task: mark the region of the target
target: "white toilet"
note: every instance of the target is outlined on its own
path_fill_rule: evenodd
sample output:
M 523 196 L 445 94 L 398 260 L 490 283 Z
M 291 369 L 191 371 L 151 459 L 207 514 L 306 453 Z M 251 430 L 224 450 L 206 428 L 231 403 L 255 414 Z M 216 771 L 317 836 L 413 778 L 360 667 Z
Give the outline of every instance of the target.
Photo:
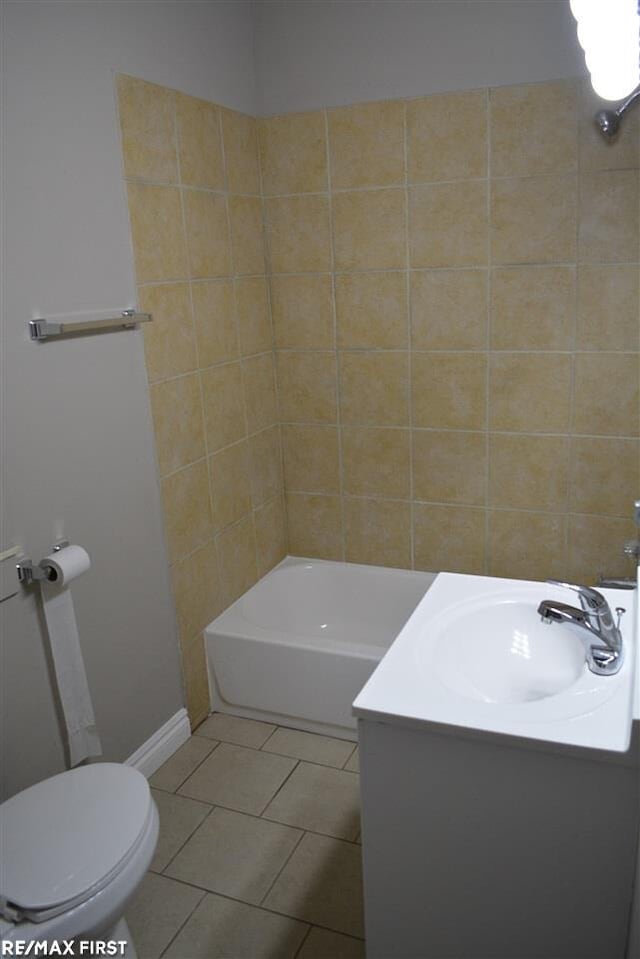
M 136 957 L 123 916 L 128 904 L 150 864 L 157 843 L 159 818 L 146 778 L 135 769 L 116 763 L 100 763 L 69 770 L 28 788 L 0 806 L 0 940 L 123 939 L 128 940 L 127 957 Z

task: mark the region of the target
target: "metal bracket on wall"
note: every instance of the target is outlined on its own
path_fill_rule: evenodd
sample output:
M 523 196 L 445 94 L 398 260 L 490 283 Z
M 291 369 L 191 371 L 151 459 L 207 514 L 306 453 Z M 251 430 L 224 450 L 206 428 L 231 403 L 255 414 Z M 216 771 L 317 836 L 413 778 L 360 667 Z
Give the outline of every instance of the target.
M 34 582 L 44 580 L 48 580 L 50 576 L 44 560 L 35 566 L 30 558 L 24 556 L 16 565 L 16 569 L 19 582 L 26 586 L 30 585 Z M 56 542 L 52 547 L 51 552 L 57 552 L 69 545 L 69 540 L 63 539 Z
M 43 341 L 51 338 L 89 333 L 94 333 L 122 329 L 132 329 L 141 323 L 152 322 L 152 314 L 139 312 L 131 309 L 123 311 L 118 317 L 87 319 L 71 322 L 52 322 L 42 318 L 32 320 L 28 323 L 30 339 L 36 341 Z

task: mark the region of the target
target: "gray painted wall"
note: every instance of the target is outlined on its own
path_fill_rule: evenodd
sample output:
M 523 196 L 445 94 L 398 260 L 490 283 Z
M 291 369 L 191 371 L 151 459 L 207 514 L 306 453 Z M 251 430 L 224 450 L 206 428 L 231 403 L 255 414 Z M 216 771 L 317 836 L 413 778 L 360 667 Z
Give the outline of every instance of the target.
M 343 105 L 370 100 L 427 95 L 436 92 L 571 77 L 585 72 L 583 54 L 576 40 L 575 25 L 567 0 L 295 0 L 255 0 L 258 113 L 265 115 Z
M 4 2 L 2 8 L 4 110 L 2 119 L 4 260 L 2 281 L 3 343 L 2 549 L 17 543 L 36 559 L 47 553 L 53 540 L 62 533 L 89 549 L 94 566 L 73 588 L 76 613 L 106 759 L 123 760 L 184 704 L 174 614 L 170 593 L 141 332 L 123 332 L 63 342 L 29 343 L 25 323 L 33 316 L 132 306 L 135 302 L 133 264 L 122 176 L 114 90 L 114 72 L 127 72 L 253 113 L 254 107 L 251 6 L 243 2 L 106 2 Z M 65 757 L 34 589 L 0 603 L 0 766 L 2 798 L 65 767 Z

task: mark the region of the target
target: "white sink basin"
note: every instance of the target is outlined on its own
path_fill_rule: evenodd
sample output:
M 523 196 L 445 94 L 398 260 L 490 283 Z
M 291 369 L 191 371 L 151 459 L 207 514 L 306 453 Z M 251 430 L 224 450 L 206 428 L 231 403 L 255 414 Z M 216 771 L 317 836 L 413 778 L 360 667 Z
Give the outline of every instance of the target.
M 439 632 L 435 647 L 435 666 L 441 680 L 454 692 L 487 703 L 519 703 L 530 702 L 554 696 L 576 683 L 586 670 L 585 645 L 576 628 L 563 624 L 543 624 L 532 600 L 508 594 L 472 601 L 455 608 L 433 627 Z
M 599 676 L 588 670 L 586 653 L 593 640 L 590 634 L 579 626 L 563 623 L 543 624 L 536 610 L 543 599 L 556 599 L 575 606 L 577 597 L 564 588 L 540 583 L 443 573 L 434 582 L 354 703 L 354 715 L 413 725 L 426 723 L 438 725 L 445 733 L 451 727 L 580 747 L 626 752 L 630 741 L 635 680 L 636 591 L 602 590 L 611 605 L 626 607 L 621 623 L 624 645 L 624 661 L 618 674 Z

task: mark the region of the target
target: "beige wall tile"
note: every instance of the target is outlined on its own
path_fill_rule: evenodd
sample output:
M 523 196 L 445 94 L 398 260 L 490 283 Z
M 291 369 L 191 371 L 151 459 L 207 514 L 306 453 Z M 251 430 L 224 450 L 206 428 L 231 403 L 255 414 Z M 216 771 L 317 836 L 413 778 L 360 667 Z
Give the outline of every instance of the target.
M 274 117 L 258 121 L 258 135 L 263 187 L 265 195 L 311 192 L 319 192 L 327 189 L 325 120 L 324 111 Z
M 161 486 L 164 515 L 170 562 L 174 563 L 208 542 L 213 534 L 207 466 L 204 460 L 163 478 Z
M 479 574 L 484 570 L 485 536 L 485 510 L 456 506 L 447 506 L 416 504 L 414 508 L 414 560 L 415 568 L 436 572 L 443 571 Z
M 129 182 L 128 187 L 128 199 L 137 282 L 143 283 L 187 278 L 187 259 L 179 190 L 174 187 L 150 185 L 139 182 Z
M 579 259 L 583 262 L 596 262 L 637 261 L 639 253 L 639 205 L 638 172 L 634 170 L 582 174 L 580 186 L 579 232 Z
M 222 108 L 221 113 L 228 188 L 232 193 L 243 193 L 256 194 L 260 193 L 260 184 L 258 160 L 256 120 L 252 117 L 233 110 Z
M 351 562 L 402 568 L 411 568 L 411 509 L 409 503 L 392 501 L 368 499 L 354 499 L 346 497 L 344 503 L 345 545 L 345 560 Z
M 400 352 L 344 352 L 339 355 L 340 406 L 342 422 L 346 424 L 366 424 L 382 426 L 400 426 L 408 424 L 409 412 L 409 354 Z
M 306 491 L 321 493 L 338 493 L 340 489 L 339 447 L 338 432 L 335 427 L 286 425 L 282 427 L 285 485 L 288 490 Z
M 497 350 L 569 350 L 573 341 L 576 294 L 576 272 L 573 266 L 528 267 L 498 268 L 493 271 L 491 283 L 491 347 Z
M 276 394 L 273 356 L 271 352 L 251 357 L 243 361 L 243 373 L 247 426 L 249 434 L 257 432 L 278 422 L 278 410 Z
M 498 434 L 491 434 L 490 439 L 490 465 L 489 504 L 497 507 L 564 512 L 567 506 L 569 453 L 569 441 L 566 437 Z
M 178 139 L 181 184 L 220 190 L 225 188 L 225 180 L 221 136 L 219 107 L 212 103 L 179 93 L 176 100 Z
M 406 349 L 408 344 L 407 301 L 406 273 L 387 272 L 381 273 L 347 274 L 335 276 L 335 287 L 338 345 L 343 348 Z
M 405 191 L 397 189 L 377 190 L 334 194 L 332 201 L 335 260 L 336 269 L 340 271 L 386 269 L 403 269 L 406 265 L 406 228 Z
M 276 425 L 250 437 L 249 442 L 251 478 L 252 502 L 254 508 L 280 494 L 283 485 L 282 474 L 282 456 L 280 434 L 280 426 Z
M 263 274 L 265 270 L 265 253 L 262 217 L 262 204 L 259 197 L 231 195 L 229 199 L 229 211 L 231 231 L 234 271 L 239 274 Z
M 272 337 L 267 280 L 262 277 L 244 277 L 236 280 L 235 286 L 240 345 L 241 352 L 243 356 L 264 352 L 272 349 Z
M 345 493 L 358 496 L 386 497 L 408 499 L 410 492 L 410 438 L 408 430 L 390 429 L 373 429 L 344 427 L 342 433 L 343 488 Z
M 277 353 L 277 375 L 281 418 L 282 422 L 335 423 L 337 414 L 336 383 L 336 359 L 333 353 L 291 353 Z
M 414 353 L 412 357 L 413 426 L 441 429 L 461 429 L 476 430 L 484 428 L 486 417 L 486 355 L 479 353 Z
M 404 183 L 405 170 L 404 151 L 404 105 L 401 100 L 369 103 L 330 110 L 328 115 L 329 140 L 331 164 L 331 180 L 333 189 L 384 186 Z
M 493 263 L 545 263 L 574 260 L 576 255 L 576 176 L 568 175 L 505 179 L 492 182 L 491 214 L 492 220 L 491 242 Z
M 138 290 L 140 309 L 153 314 L 153 322 L 144 326 L 144 341 L 147 375 L 150 383 L 172 376 L 176 376 L 193 370 L 197 367 L 195 338 L 188 283 L 142 287 Z
M 238 341 L 236 315 L 236 306 L 233 281 L 231 279 L 192 283 L 192 292 L 199 361 L 201 368 L 238 358 Z
M 485 91 L 465 91 L 433 95 L 428 97 L 406 101 L 407 119 L 408 167 L 409 182 L 422 182 L 471 178 L 487 176 L 487 97 Z
M 334 345 L 334 327 L 332 293 L 332 281 L 330 275 L 303 275 L 299 276 L 277 276 L 271 278 L 271 303 L 276 347 L 283 349 L 332 349 Z
M 341 506 L 340 498 L 336 496 L 315 495 L 306 493 L 287 493 L 286 504 L 288 535 L 288 546 L 290 555 L 337 560 L 343 560 Z
M 257 552 L 257 566 L 258 578 L 263 576 L 287 555 L 286 522 L 282 499 L 277 497 L 257 510 L 254 515 Z
M 491 355 L 490 365 L 489 416 L 491 429 L 528 432 L 568 432 L 570 419 L 570 399 L 571 357 L 565 354 L 535 354 L 500 353 Z
M 331 250 L 328 199 L 323 196 L 298 196 L 267 199 L 264 205 L 268 255 L 271 271 L 275 273 L 316 272 L 328 271 L 331 267 Z
M 229 275 L 231 271 L 231 260 L 226 201 L 223 196 L 199 190 L 183 190 L 183 197 L 191 278 L 198 279 Z
M 433 502 L 484 505 L 486 493 L 486 438 L 484 433 L 430 431 L 413 431 L 413 495 L 415 499 Z
M 412 188 L 409 193 L 410 259 L 412 268 L 484 265 L 487 261 L 488 243 L 488 231 L 486 183 L 482 181 L 437 184 Z
M 628 436 L 633 437 L 638 436 L 639 418 L 640 355 L 636 354 L 582 353 L 575 356 L 574 419 L 574 432 L 579 433 Z
M 163 87 L 123 75 L 117 77 L 119 115 L 122 138 L 122 147 L 125 175 L 129 177 L 142 177 L 158 181 L 177 182 L 177 161 L 175 131 L 175 93 Z
M 577 165 L 577 113 L 578 87 L 576 81 L 568 80 L 498 88 L 490 90 L 491 106 L 491 176 L 524 176 L 538 174 L 559 174 L 575 172 Z
M 417 350 L 483 350 L 487 343 L 487 273 L 483 270 L 472 270 L 459 269 L 411 272 L 411 313 L 412 347 Z
M 637 530 L 629 520 L 618 518 L 602 516 L 568 515 L 568 579 L 576 583 L 594 584 L 601 574 L 612 576 L 624 576 L 635 575 L 634 564 L 622 554 L 625 541 L 637 534 Z
M 171 568 L 172 587 L 176 608 L 180 641 L 183 648 L 201 632 L 221 611 L 220 588 L 220 577 L 215 544 L 211 541 L 188 557 L 175 563 Z
M 594 125 L 594 115 L 599 109 L 609 108 L 611 104 L 606 104 L 594 93 L 590 80 L 586 79 L 580 85 L 579 165 L 581 170 L 586 171 L 638 168 L 640 156 L 640 119 L 636 110 L 627 113 L 618 133 L 614 140 L 605 139 Z
M 164 381 L 151 386 L 150 393 L 159 470 L 161 476 L 201 459 L 205 454 L 203 414 L 198 373 Z
M 492 510 L 489 514 L 489 575 L 512 579 L 545 580 L 549 578 L 562 578 L 566 576 L 566 518 L 557 514 L 502 510 L 498 511 Z
M 247 442 L 243 441 L 215 454 L 209 458 L 209 474 L 213 509 L 214 529 L 218 531 L 237 521 L 249 513 L 252 507 L 251 494 L 249 450 Z
M 205 370 L 201 374 L 207 443 L 208 449 L 210 453 L 239 440 L 245 437 L 246 431 L 244 396 L 240 364 L 235 362 Z
M 572 512 L 615 515 L 623 517 L 629 517 L 633 502 L 640 496 L 640 446 L 637 440 L 582 437 L 572 437 L 571 478 L 569 508 Z
M 196 728 L 207 716 L 211 709 L 207 673 L 207 665 L 203 637 L 199 634 L 183 652 L 183 671 L 187 703 L 187 708 L 192 729 Z
M 221 533 L 217 539 L 218 552 L 221 571 L 223 600 L 225 607 L 229 605 L 245 592 L 257 581 L 256 542 L 253 516 L 251 515 Z
M 578 271 L 578 302 L 576 344 L 579 350 L 625 350 L 636 351 L 640 349 L 639 288 L 639 272 L 637 264 L 582 265 Z

